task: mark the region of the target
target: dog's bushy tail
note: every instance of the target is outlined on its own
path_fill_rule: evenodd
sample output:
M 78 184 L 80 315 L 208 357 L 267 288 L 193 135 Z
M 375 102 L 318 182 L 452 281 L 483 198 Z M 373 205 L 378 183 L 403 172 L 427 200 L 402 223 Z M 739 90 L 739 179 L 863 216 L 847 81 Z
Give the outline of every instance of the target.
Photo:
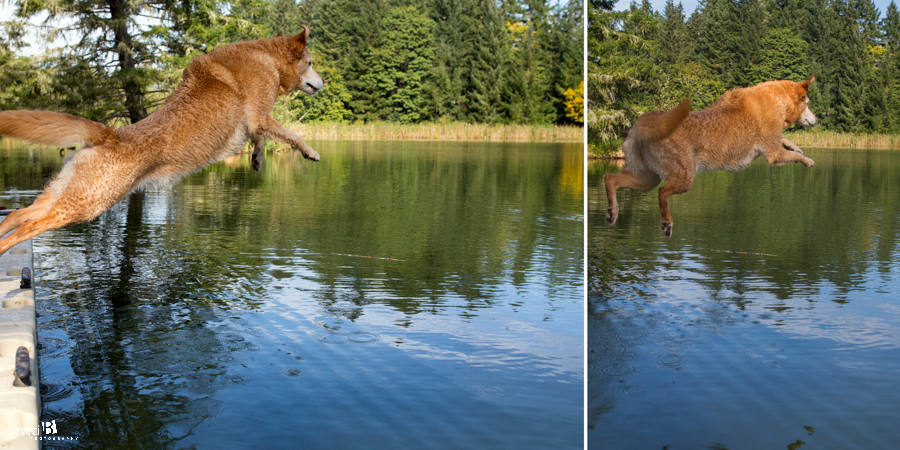
M 119 139 L 114 129 L 104 124 L 87 120 L 63 113 L 46 111 L 24 110 L 12 110 L 8 111 L 0 111 L 0 136 L 6 136 L 30 141 L 35 143 L 65 147 L 75 146 L 81 144 L 99 145 L 109 139 Z
M 636 137 L 645 142 L 650 143 L 664 139 L 674 132 L 688 116 L 691 111 L 691 106 L 690 97 L 674 108 L 667 111 L 652 111 L 645 113 L 638 118 L 633 127 L 634 132 Z

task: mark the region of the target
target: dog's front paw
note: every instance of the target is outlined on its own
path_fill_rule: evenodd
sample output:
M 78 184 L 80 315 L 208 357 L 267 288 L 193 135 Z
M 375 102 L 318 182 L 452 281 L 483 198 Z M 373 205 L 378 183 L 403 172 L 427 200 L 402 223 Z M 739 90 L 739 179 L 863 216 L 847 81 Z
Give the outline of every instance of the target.
M 663 221 L 662 224 L 662 228 L 663 232 L 667 238 L 671 237 L 672 233 L 673 223 L 668 221 Z
M 805 158 L 802 162 L 806 167 L 813 167 L 815 163 L 812 159 L 809 158 Z
M 311 149 L 307 149 L 299 148 L 300 149 L 295 149 L 299 151 L 300 151 L 304 158 L 311 160 L 316 162 L 320 160 L 320 158 L 319 154 L 315 151 Z
M 618 209 L 616 208 L 608 208 L 606 216 L 609 227 L 610 226 L 614 225 L 617 220 L 618 213 Z

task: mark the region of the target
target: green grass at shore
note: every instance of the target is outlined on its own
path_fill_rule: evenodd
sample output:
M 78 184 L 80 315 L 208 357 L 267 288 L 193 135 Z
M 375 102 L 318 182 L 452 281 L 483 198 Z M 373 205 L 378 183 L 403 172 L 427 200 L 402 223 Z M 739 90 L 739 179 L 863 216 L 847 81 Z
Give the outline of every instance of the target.
M 784 132 L 783 137 L 803 148 L 838 148 L 861 149 L 900 149 L 900 134 L 878 134 L 848 133 L 832 131 L 812 130 Z M 613 143 L 606 143 L 602 146 L 588 145 L 588 156 L 592 159 L 621 158 L 621 140 Z
M 615 159 L 624 157 L 621 148 L 622 140 L 602 142 L 598 144 L 589 143 L 587 151 L 589 159 Z
M 806 131 L 785 132 L 784 137 L 802 148 L 841 148 L 864 149 L 896 149 L 900 148 L 900 135 L 894 134 L 877 134 L 847 133 L 830 131 L 810 130 Z
M 312 123 L 308 124 L 296 123 L 288 126 L 305 140 L 422 140 L 447 141 L 526 142 L 583 143 L 584 128 L 574 126 L 532 125 L 499 125 L 456 123 L 446 123 L 401 124 L 382 122 L 363 124 Z

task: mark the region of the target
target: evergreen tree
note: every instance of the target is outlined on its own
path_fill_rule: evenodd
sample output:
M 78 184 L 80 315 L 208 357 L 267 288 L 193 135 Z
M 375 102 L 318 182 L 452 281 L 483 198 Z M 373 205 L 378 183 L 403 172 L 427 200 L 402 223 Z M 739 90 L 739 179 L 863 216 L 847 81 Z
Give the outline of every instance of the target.
M 785 79 L 795 81 L 801 81 L 809 78 L 809 66 L 807 60 L 807 51 L 806 44 L 796 32 L 789 28 L 774 28 L 768 30 L 761 43 L 762 49 L 759 62 L 752 67 L 750 85 L 771 80 L 780 80 Z
M 861 132 L 864 126 L 866 85 L 869 69 L 869 46 L 861 23 L 857 0 L 834 0 L 833 5 L 837 17 L 832 42 L 835 67 L 834 78 L 834 128 L 840 131 L 851 132 Z
M 882 72 L 881 85 L 884 92 L 885 102 L 885 129 L 892 133 L 900 132 L 900 65 L 900 28 L 900 14 L 893 0 L 889 5 L 880 26 L 884 37 L 885 53 L 881 66 Z
M 666 0 L 659 37 L 659 59 L 662 64 L 680 64 L 693 60 L 694 48 L 694 44 L 689 32 L 681 3 L 675 6 L 673 0 Z
M 508 6 L 506 23 L 508 42 L 509 59 L 506 65 L 507 74 L 504 89 L 504 115 L 506 120 L 517 123 L 548 123 L 555 118 L 555 111 L 550 96 L 552 86 L 550 68 L 551 62 L 551 55 L 545 46 L 548 41 L 548 27 L 542 23 L 546 18 L 549 7 L 542 1 L 530 1 L 521 8 L 512 8 Z
M 641 27 L 652 24 L 651 17 L 639 8 L 626 12 L 611 12 L 609 7 L 601 2 L 592 1 L 588 14 L 589 21 L 588 40 L 588 82 L 587 109 L 588 145 L 605 153 L 617 151 L 628 130 L 639 115 L 647 110 L 658 98 L 652 87 L 655 48 L 654 43 L 624 30 L 637 30 L 644 35 L 650 35 L 648 31 L 640 31 Z M 593 7 L 599 4 L 603 7 Z
M 767 25 L 770 29 L 789 29 L 792 33 L 798 37 L 802 35 L 804 25 L 810 18 L 808 9 L 805 8 L 806 0 L 770 0 L 767 4 L 767 8 L 769 12 L 769 17 Z
M 48 24 L 64 18 L 73 22 L 76 43 L 55 54 L 28 59 L 16 56 L 11 40 L 21 35 L 23 21 L 6 23 L 6 38 L 0 42 L 0 74 L 7 83 L 0 86 L 0 101 L 5 108 L 25 107 L 60 110 L 103 121 L 120 119 L 135 122 L 162 103 L 181 80 L 182 71 L 193 57 L 238 40 L 264 38 L 300 32 L 300 24 L 310 25 L 312 32 L 310 49 L 318 71 L 326 79 L 326 89 L 316 96 L 292 95 L 275 105 L 280 119 L 313 121 L 388 120 L 406 122 L 426 120 L 458 120 L 474 122 L 573 123 L 566 113 L 566 92 L 574 92 L 583 79 L 583 48 L 582 3 L 578 0 L 378 0 L 367 1 L 339 0 L 152 0 L 137 2 L 130 0 L 66 0 L 61 3 L 16 0 L 20 18 L 29 18 L 42 11 L 49 12 Z M 637 36 L 653 24 L 650 15 L 635 15 Z M 591 5 L 613 5 L 607 0 L 591 0 Z M 517 36 L 514 29 L 523 26 L 528 31 Z M 646 0 L 640 8 L 650 10 Z
M 809 71 L 816 76 L 816 81 L 810 85 L 809 94 L 811 101 L 811 107 L 816 113 L 822 128 L 831 128 L 835 116 L 834 109 L 835 66 L 833 58 L 832 34 L 834 30 L 834 24 L 838 19 L 835 13 L 834 8 L 830 7 L 830 0 L 807 0 L 804 5 L 807 20 L 802 23 L 802 38 L 807 43 Z
M 766 32 L 766 13 L 762 0 L 739 0 L 737 10 L 731 12 L 738 15 L 731 22 L 741 24 L 740 31 L 729 38 L 729 49 L 735 57 L 735 64 L 731 67 L 730 86 L 749 86 L 755 83 L 752 73 L 749 68 L 759 64 L 763 47 L 762 42 Z
M 698 6 L 701 17 L 698 17 L 698 46 L 697 50 L 700 63 L 719 80 L 729 86 L 734 86 L 735 82 L 732 75 L 736 61 L 734 43 L 736 39 L 732 38 L 740 31 L 740 25 L 737 21 L 737 4 L 732 0 L 707 0 Z
M 371 103 L 367 105 L 364 114 L 367 119 L 389 120 L 404 123 L 421 121 L 425 117 L 422 113 L 426 103 L 422 90 L 423 82 L 431 66 L 434 55 L 433 40 L 434 36 L 433 22 L 425 13 L 415 6 L 391 7 L 386 13 L 381 24 L 381 45 L 370 49 L 365 58 L 368 71 L 359 78 L 360 83 L 370 95 Z
M 463 84 L 463 67 L 470 67 L 468 59 L 472 54 L 475 42 L 468 38 L 475 29 L 469 13 L 474 7 L 473 0 L 434 0 L 431 9 L 431 17 L 435 24 L 435 59 L 424 88 L 424 95 L 428 103 L 428 112 L 433 119 L 465 120 Z
M 89 0 L 74 0 L 65 2 L 39 3 L 22 0 L 16 2 L 16 16 L 22 19 L 29 19 L 41 13 L 47 13 L 46 25 L 50 26 L 58 20 L 74 20 L 74 25 L 70 28 L 80 35 L 75 48 L 70 49 L 69 68 L 78 68 L 78 76 L 83 79 L 96 78 L 111 80 L 106 85 L 97 87 L 104 91 L 102 95 L 119 100 L 124 107 L 118 108 L 113 101 L 107 106 L 114 111 L 104 117 L 93 117 L 100 119 L 108 119 L 122 115 L 133 123 L 148 115 L 144 98 L 152 79 L 153 69 L 146 63 L 153 59 L 154 43 L 135 31 L 141 27 L 135 22 L 141 12 L 136 3 L 125 0 L 111 0 L 104 2 L 96 2 Z M 166 5 L 148 2 L 148 7 L 163 7 Z M 113 70 L 107 70 L 109 61 L 113 62 Z
M 464 90 L 468 93 L 464 101 L 465 119 L 470 122 L 495 123 L 503 121 L 502 107 L 504 83 L 507 75 L 505 63 L 508 59 L 509 48 L 507 40 L 504 18 L 501 11 L 493 0 L 475 0 L 474 7 L 471 13 L 472 19 L 469 37 L 475 44 L 466 49 L 471 51 L 465 58 L 466 65 L 462 80 Z
M 881 133 L 885 131 L 886 103 L 884 90 L 881 88 L 882 66 L 886 52 L 883 42 L 883 36 L 879 22 L 880 12 L 872 0 L 858 0 L 854 2 L 859 14 L 859 21 L 865 42 L 866 49 L 864 89 L 864 127 L 871 132 Z
M 550 58 L 550 83 L 553 88 L 550 94 L 556 112 L 555 123 L 573 123 L 567 112 L 566 104 L 567 100 L 566 92 L 576 89 L 581 85 L 583 93 L 584 73 L 584 45 L 583 0 L 569 0 L 567 4 L 561 4 L 555 9 L 545 38 L 548 43 Z

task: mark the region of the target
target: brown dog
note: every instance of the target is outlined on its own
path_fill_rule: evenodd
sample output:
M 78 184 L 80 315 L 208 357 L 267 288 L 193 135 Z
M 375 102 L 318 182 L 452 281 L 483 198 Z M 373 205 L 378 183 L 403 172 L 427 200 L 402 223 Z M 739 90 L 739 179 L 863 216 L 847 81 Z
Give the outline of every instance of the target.
M 745 168 L 758 157 L 764 154 L 769 164 L 782 164 L 798 162 L 810 168 L 815 164 L 797 146 L 781 136 L 783 129 L 795 124 L 808 127 L 816 125 L 816 118 L 808 108 L 808 89 L 815 75 L 803 83 L 784 80 L 764 82 L 751 87 L 735 89 L 727 92 L 713 104 L 704 110 L 691 112 L 689 98 L 672 110 L 647 112 L 638 118 L 622 145 L 626 164 L 620 174 L 606 174 L 605 181 L 608 203 L 607 220 L 610 226 L 615 223 L 618 216 L 617 189 L 622 186 L 648 193 L 664 179 L 667 183 L 658 190 L 663 233 L 668 237 L 672 235 L 673 220 L 669 211 L 668 200 L 671 195 L 688 192 L 698 171 L 726 170 L 735 171 Z
M 324 81 L 312 68 L 312 60 L 307 48 L 309 30 L 305 25 L 303 32 L 295 36 L 242 42 L 224 46 L 208 54 L 195 57 L 183 72 L 183 81 L 163 106 L 140 122 L 118 129 L 62 113 L 42 111 L 0 111 L 0 135 L 23 139 L 42 144 L 65 146 L 84 144 L 83 148 L 68 157 L 60 172 L 29 207 L 11 212 L 0 225 L 0 238 L 12 230 L 17 230 L 0 241 L 0 255 L 16 244 L 46 231 L 74 223 L 93 219 L 134 190 L 163 184 L 184 176 L 235 153 L 251 138 L 254 147 L 253 166 L 257 171 L 262 161 L 263 141 L 267 138 L 289 145 L 308 159 L 318 161 L 320 156 L 295 133 L 283 127 L 271 115 L 276 98 L 298 89 L 311 95 L 324 88 Z

